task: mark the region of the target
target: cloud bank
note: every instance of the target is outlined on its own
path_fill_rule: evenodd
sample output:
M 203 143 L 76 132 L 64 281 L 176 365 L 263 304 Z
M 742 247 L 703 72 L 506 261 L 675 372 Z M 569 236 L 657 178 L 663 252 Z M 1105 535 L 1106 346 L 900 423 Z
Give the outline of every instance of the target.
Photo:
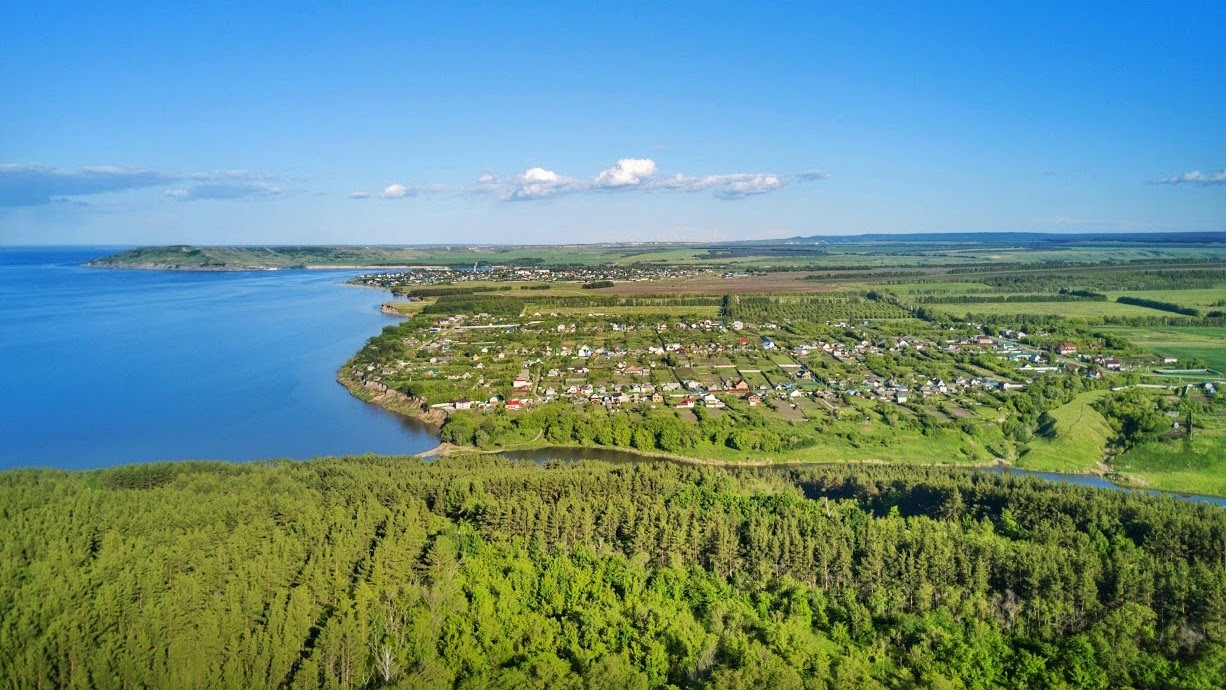
M 55 167 L 33 163 L 21 164 L 0 164 L 0 206 L 9 207 L 35 206 L 47 204 L 70 197 L 118 192 L 135 189 L 163 186 L 174 182 L 177 177 L 153 170 L 104 166 L 73 169 Z
M 266 198 L 279 196 L 285 191 L 283 187 L 273 183 L 271 178 L 251 174 L 244 171 L 231 171 L 221 173 L 199 174 L 188 175 L 187 179 L 198 180 L 187 186 L 167 190 L 164 196 L 181 201 L 212 200 L 226 200 L 252 198 Z
M 1193 171 L 1172 177 L 1160 178 L 1152 181 L 1152 184 L 1175 184 L 1218 185 L 1226 184 L 1226 169 L 1216 172 L 1205 173 L 1200 171 Z
M 63 168 L 34 163 L 0 164 L 0 207 L 27 207 L 74 200 L 79 197 L 174 185 L 181 185 L 164 192 L 165 197 L 183 201 L 270 197 L 279 195 L 284 191 L 275 178 L 241 171 L 179 174 L 147 169 L 104 166 L 77 168 Z
M 538 200 L 565 194 L 610 192 L 636 190 L 648 192 L 706 192 L 719 199 L 734 200 L 773 192 L 795 184 L 829 178 L 830 174 L 820 171 L 811 171 L 795 174 L 755 173 L 736 173 L 694 176 L 678 173 L 668 177 L 656 177 L 657 165 L 654 160 L 626 158 L 600 172 L 593 178 L 585 180 L 571 178 L 541 167 L 530 168 L 517 176 L 507 179 L 488 174 L 481 175 L 476 186 L 462 190 L 467 192 L 493 194 L 504 200 L 515 201 Z

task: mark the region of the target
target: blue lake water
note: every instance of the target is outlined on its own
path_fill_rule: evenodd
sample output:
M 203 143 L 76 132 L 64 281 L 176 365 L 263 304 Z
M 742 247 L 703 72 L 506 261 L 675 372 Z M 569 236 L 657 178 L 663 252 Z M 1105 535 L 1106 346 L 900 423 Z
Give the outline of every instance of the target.
M 335 381 L 335 370 L 370 337 L 395 320 L 378 312 L 386 293 L 341 284 L 357 271 L 289 271 L 225 273 L 131 271 L 81 268 L 80 263 L 115 251 L 107 248 L 0 248 L 0 468 L 30 467 L 86 468 L 152 460 L 297 458 L 358 453 L 412 454 L 435 446 L 438 439 L 419 423 L 357 400 Z

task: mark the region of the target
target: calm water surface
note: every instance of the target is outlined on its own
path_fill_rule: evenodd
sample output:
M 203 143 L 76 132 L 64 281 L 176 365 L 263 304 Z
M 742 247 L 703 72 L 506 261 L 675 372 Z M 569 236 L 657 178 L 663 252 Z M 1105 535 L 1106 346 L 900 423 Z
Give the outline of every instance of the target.
M 357 271 L 291 271 L 228 273 L 153 272 L 80 268 L 81 262 L 113 252 L 106 248 L 0 248 L 0 468 L 31 466 L 85 468 L 151 460 L 296 458 L 361 453 L 411 454 L 436 446 L 437 438 L 418 423 L 356 400 L 334 380 L 337 368 L 383 327 L 396 321 L 377 310 L 387 293 L 340 284 Z

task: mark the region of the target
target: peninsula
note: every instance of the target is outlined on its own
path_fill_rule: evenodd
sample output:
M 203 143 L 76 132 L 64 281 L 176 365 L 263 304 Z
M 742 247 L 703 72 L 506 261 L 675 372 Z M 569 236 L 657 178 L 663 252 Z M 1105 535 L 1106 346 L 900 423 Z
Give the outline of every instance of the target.
M 950 248 L 951 242 L 906 239 L 884 251 L 861 244 L 822 247 L 823 255 L 793 255 L 786 266 L 766 264 L 770 245 L 712 263 L 549 265 L 546 260 L 474 270 L 449 268 L 368 274 L 352 282 L 390 290 L 397 297 L 384 308 L 407 319 L 372 339 L 337 375 L 356 396 L 437 424 L 446 444 L 488 450 L 562 446 L 609 448 L 730 464 L 872 461 L 904 465 L 1008 465 L 1029 470 L 1100 474 L 1122 484 L 1226 496 L 1226 406 L 1217 394 L 1226 366 L 1226 264 L 1211 243 L 1186 254 L 1178 243 L 1135 243 L 1092 254 L 1085 246 Z M 836 270 L 827 263 L 839 251 L 839 262 L 859 261 L 863 269 Z
M 788 239 L 706 243 L 634 242 L 558 245 L 485 245 L 327 246 L 172 246 L 136 248 L 87 262 L 87 267 L 201 271 L 230 271 L 317 268 L 365 268 L 427 266 L 474 268 L 493 266 L 622 266 L 637 265 L 751 269 L 806 268 L 834 270 L 933 267 L 965 268 L 1001 262 L 1002 256 L 1027 265 L 1052 259 L 1062 262 L 1122 262 L 1226 258 L 1226 232 L 1121 234 L 970 233 L 793 237 Z

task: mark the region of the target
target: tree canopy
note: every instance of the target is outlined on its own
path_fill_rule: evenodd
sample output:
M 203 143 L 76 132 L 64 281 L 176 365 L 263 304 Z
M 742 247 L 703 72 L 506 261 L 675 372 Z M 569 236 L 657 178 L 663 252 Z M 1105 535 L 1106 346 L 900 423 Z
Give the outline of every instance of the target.
M 437 459 L 366 457 L 252 464 L 190 463 L 139 465 L 85 473 L 25 470 L 0 473 L 0 687 L 304 687 L 842 688 L 883 687 L 1220 687 L 1226 675 L 1226 512 L 1213 506 L 966 471 L 859 466 L 741 471 L 663 463 L 551 463 L 542 467 L 484 456 Z

